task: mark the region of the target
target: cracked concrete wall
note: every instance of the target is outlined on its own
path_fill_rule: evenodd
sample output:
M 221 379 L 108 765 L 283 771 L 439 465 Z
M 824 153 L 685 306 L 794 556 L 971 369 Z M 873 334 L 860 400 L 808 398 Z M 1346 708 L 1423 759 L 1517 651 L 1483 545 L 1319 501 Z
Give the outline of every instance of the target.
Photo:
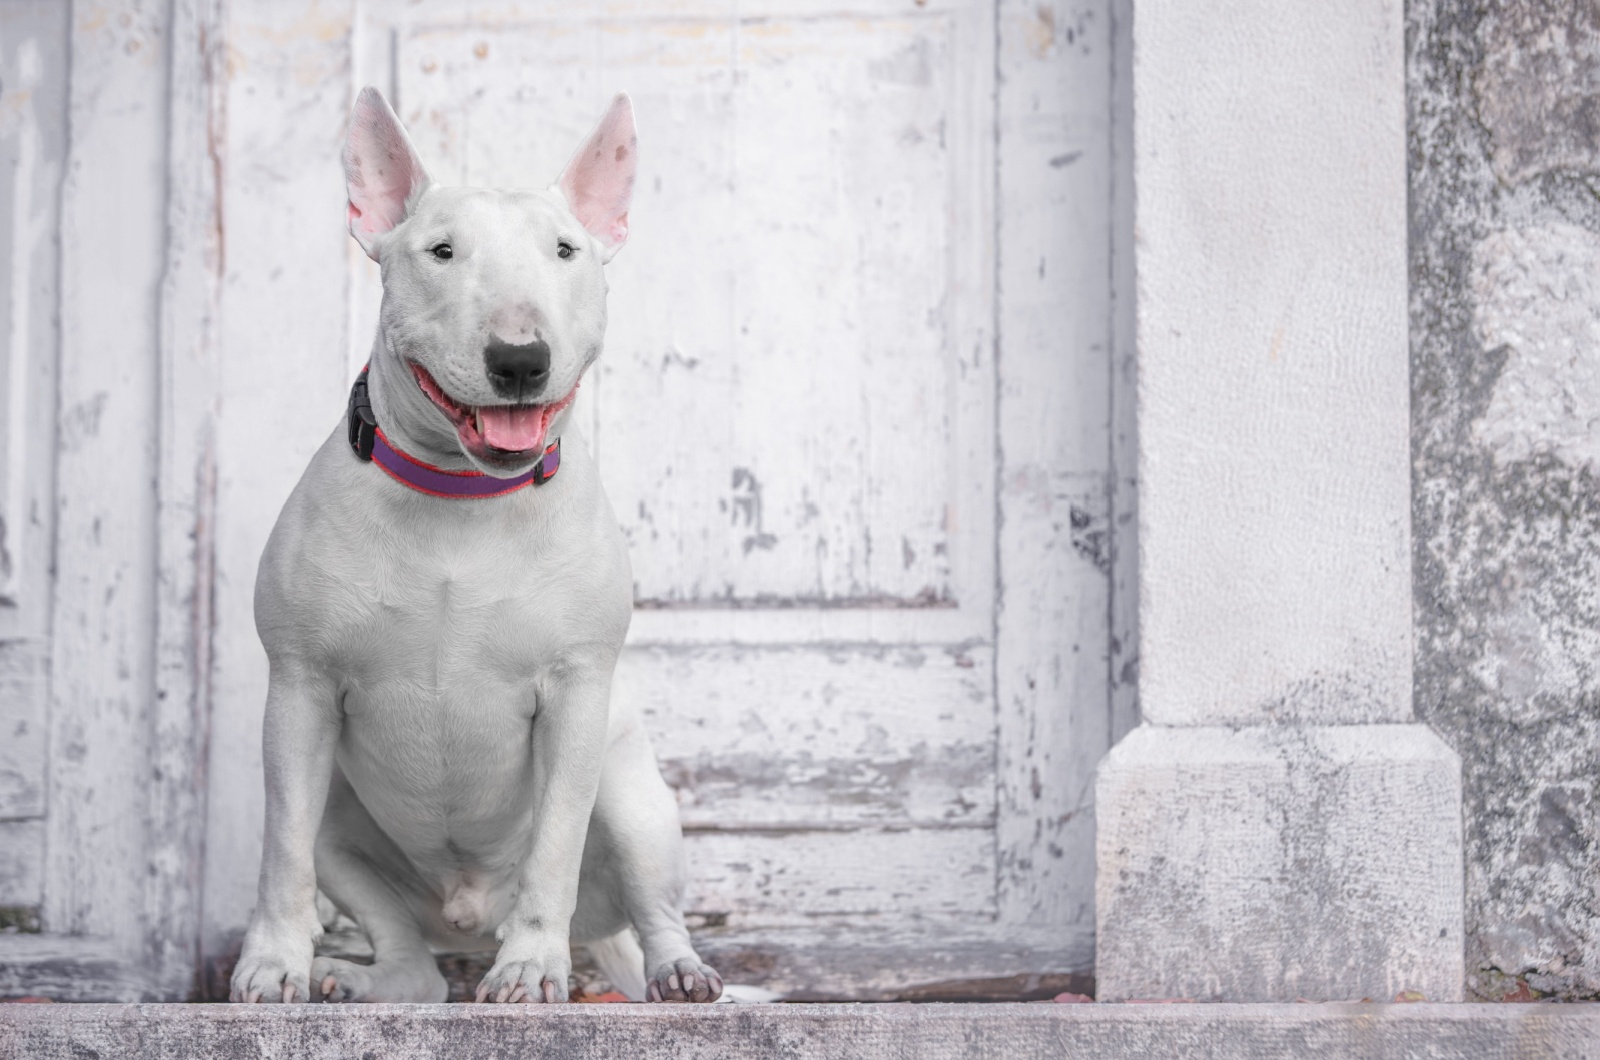
M 1600 534 L 1600 79 L 1600 4 L 1589 0 L 1415 0 L 1408 5 L 1416 690 L 1416 709 L 1462 756 L 1466 833 L 1466 962 L 1469 996 L 1600 998 Z

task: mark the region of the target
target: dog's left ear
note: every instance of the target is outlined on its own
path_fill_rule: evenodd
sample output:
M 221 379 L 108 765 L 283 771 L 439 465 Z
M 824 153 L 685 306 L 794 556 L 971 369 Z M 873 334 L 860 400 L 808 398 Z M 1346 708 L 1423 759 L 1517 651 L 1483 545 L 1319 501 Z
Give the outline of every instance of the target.
M 619 94 L 588 139 L 568 163 L 557 184 L 576 218 L 603 246 L 603 261 L 608 262 L 625 243 L 628 232 L 628 215 L 637 168 L 637 143 L 632 105 L 627 94 Z

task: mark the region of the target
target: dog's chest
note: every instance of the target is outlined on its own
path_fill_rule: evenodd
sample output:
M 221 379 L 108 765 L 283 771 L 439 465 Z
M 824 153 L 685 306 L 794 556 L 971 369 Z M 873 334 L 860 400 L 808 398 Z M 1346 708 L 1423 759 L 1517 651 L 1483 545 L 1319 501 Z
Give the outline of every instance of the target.
M 580 530 L 586 520 L 540 519 L 451 519 L 453 508 L 430 511 L 434 518 L 397 519 L 371 535 L 358 560 L 346 558 L 339 564 L 350 572 L 317 607 L 342 696 L 347 733 L 373 753 L 391 758 L 430 754 L 436 761 L 480 757 L 510 741 L 525 746 L 530 719 L 549 702 L 553 676 L 593 656 L 595 645 L 622 639 L 613 615 L 628 608 L 629 584 L 616 578 L 615 559 Z
M 537 713 L 561 708 L 559 678 L 591 656 L 586 643 L 595 631 L 580 601 L 594 592 L 593 575 L 527 540 L 464 541 L 458 549 L 437 540 L 375 559 L 366 576 L 343 587 L 345 622 L 340 625 L 336 647 L 344 717 L 340 758 L 347 775 L 378 822 L 415 857 L 452 838 L 475 852 L 524 814 Z
M 625 544 L 582 453 L 549 485 L 495 499 L 450 501 L 424 496 L 352 462 L 341 438 L 333 438 L 281 518 L 258 588 L 258 619 L 268 650 L 315 665 L 338 691 L 342 723 L 339 756 L 346 774 L 374 816 L 409 851 L 430 849 L 461 830 L 500 835 L 525 808 L 531 757 L 541 712 L 562 709 L 561 685 L 577 672 L 613 666 L 631 611 L 631 582 Z

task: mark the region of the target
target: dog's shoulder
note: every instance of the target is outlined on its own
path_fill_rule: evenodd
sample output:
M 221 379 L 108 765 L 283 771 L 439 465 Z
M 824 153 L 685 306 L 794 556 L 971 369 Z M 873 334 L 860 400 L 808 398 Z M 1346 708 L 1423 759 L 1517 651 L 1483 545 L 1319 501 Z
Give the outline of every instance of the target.
M 326 629 L 331 613 L 341 606 L 341 597 L 354 588 L 361 571 L 368 530 L 370 498 L 364 497 L 376 484 L 345 441 L 346 428 L 342 422 L 313 456 L 280 512 L 261 557 L 256 579 L 255 606 L 257 627 L 270 653 L 297 630 Z

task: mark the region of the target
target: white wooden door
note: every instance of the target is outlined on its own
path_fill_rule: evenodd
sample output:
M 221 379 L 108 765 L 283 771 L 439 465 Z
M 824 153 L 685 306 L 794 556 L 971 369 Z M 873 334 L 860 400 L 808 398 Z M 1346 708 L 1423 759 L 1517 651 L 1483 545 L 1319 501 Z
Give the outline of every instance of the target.
M 74 130 L 100 168 L 65 185 L 61 444 L 54 633 L 31 642 L 70 664 L 50 696 L 53 732 L 85 735 L 92 769 L 18 741 L 0 747 L 0 762 L 54 770 L 65 813 L 52 841 L 63 868 L 39 884 L 46 931 L 107 931 L 131 916 L 147 950 L 194 918 L 207 968 L 225 963 L 253 906 L 261 831 L 260 726 L 267 668 L 250 617 L 255 566 L 279 506 L 342 410 L 352 372 L 367 357 L 378 301 L 377 272 L 345 234 L 339 149 L 353 93 L 370 81 L 389 93 L 437 179 L 518 187 L 548 183 L 616 90 L 634 96 L 642 162 L 629 245 L 612 265 L 608 349 L 580 391 L 580 416 L 634 555 L 636 613 L 614 692 L 642 702 L 689 838 L 691 925 L 731 981 L 761 982 L 794 996 L 896 996 L 928 983 L 1088 971 L 1092 965 L 1092 766 L 1132 719 L 1130 631 L 1120 629 L 1118 527 L 1131 528 L 1131 494 L 1112 445 L 1132 350 L 1113 289 L 1126 185 L 1114 179 L 1112 1 L 1035 3 L 1006 0 L 629 0 L 616 4 L 374 0 L 125 0 L 72 23 Z M 150 357 L 118 360 L 86 306 L 116 270 L 88 268 L 85 224 L 114 207 L 116 149 L 166 161 L 134 184 L 168 233 L 117 244 L 125 258 L 148 244 L 162 285 Z M 132 791 L 147 768 L 159 825 L 142 848 L 117 830 L 103 775 Z M 70 909 L 105 863 L 160 866 L 143 899 Z M 94 120 L 105 83 L 141 107 L 154 148 Z M 135 445 L 82 451 L 67 444 L 99 406 Z M 41 826 L 0 819 L 0 865 Z M 97 538 L 106 509 L 137 531 Z M 72 853 L 79 819 L 105 837 Z M 158 984 L 124 990 L 170 994 L 175 956 Z
M 1098 278 L 1077 295 L 1096 315 L 1064 335 L 1027 335 L 997 351 L 997 331 L 1031 322 L 997 282 L 996 135 L 996 8 L 987 1 L 801 3 L 748 6 L 643 4 L 622 10 L 538 9 L 510 22 L 436 6 L 403 19 L 370 11 L 369 36 L 387 36 L 389 86 L 426 162 L 443 182 L 512 187 L 549 182 L 614 91 L 630 91 L 638 113 L 643 167 L 628 249 L 612 264 L 608 351 L 581 390 L 584 423 L 634 555 L 636 613 L 615 692 L 645 703 L 665 772 L 678 793 L 693 871 L 688 910 L 706 948 L 792 992 L 868 991 L 922 980 L 1089 967 L 1088 845 L 1087 778 L 1076 742 L 1090 733 L 1089 766 L 1108 743 L 1107 615 L 1107 536 L 1108 290 Z M 1109 263 L 1109 33 L 1103 13 L 1035 11 L 1016 30 L 1019 57 L 1036 66 L 1093 38 L 1088 67 L 1100 77 L 1083 128 L 1054 128 L 1062 101 L 1037 96 L 1062 86 L 1004 69 L 1033 92 L 1006 131 L 1035 148 L 1068 141 L 1011 194 L 1018 237 L 1065 204 L 1090 238 L 1075 254 L 1027 262 L 1035 283 L 1054 265 L 1068 275 L 1050 294 Z M 1091 469 L 1078 480 L 1038 458 L 1020 463 L 1022 504 L 997 497 L 1007 368 L 1009 363 L 1020 399 L 1090 435 Z M 1069 597 L 1040 607 L 1039 585 L 1017 584 L 1010 629 L 998 629 L 1004 565 L 1033 578 L 1065 568 Z M 1093 152 L 1085 188 L 1063 195 L 1062 154 Z M 1102 388 L 1088 401 L 1057 406 L 1063 375 Z M 1097 719 L 1071 721 L 1075 693 L 1088 691 Z M 364 326 L 352 333 L 352 364 L 366 354 Z M 370 269 L 354 296 L 371 308 Z M 1041 627 L 1057 643 L 1027 647 Z M 1008 513 L 1021 534 L 1001 540 Z M 1056 690 L 1029 702 L 1041 679 Z
M 532 21 L 487 34 L 480 26 L 413 24 L 399 30 L 395 51 L 398 106 L 424 157 L 444 182 L 499 186 L 550 182 L 614 90 L 627 88 L 636 105 L 644 164 L 628 249 L 610 267 L 612 313 L 607 353 L 582 389 L 584 421 L 634 557 L 636 614 L 614 694 L 643 701 L 689 837 L 691 921 L 747 942 L 749 933 L 837 926 L 900 940 L 918 919 L 968 928 L 996 915 L 993 669 L 994 574 L 991 127 L 968 101 L 991 97 L 992 13 L 980 4 L 923 13 L 869 8 L 820 15 L 778 11 L 760 18 L 648 13 L 613 19 Z

